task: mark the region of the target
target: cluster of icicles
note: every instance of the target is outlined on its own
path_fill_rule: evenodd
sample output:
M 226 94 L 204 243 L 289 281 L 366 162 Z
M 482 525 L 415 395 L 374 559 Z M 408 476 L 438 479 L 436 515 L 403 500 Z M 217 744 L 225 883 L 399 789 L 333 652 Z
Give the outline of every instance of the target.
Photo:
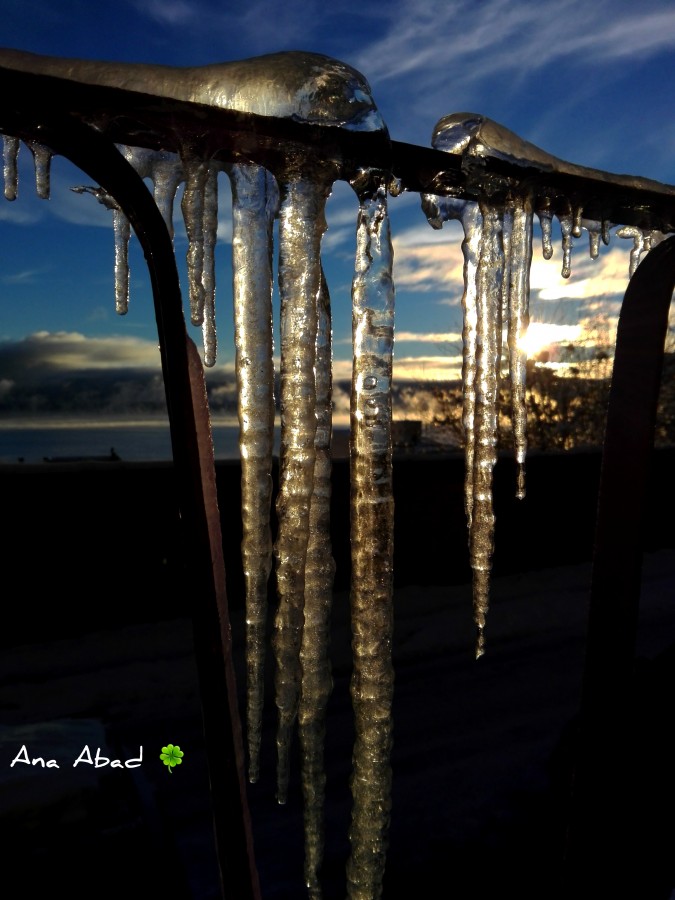
M 217 229 L 217 173 L 226 171 L 232 184 L 234 311 L 242 473 L 243 563 L 246 581 L 247 727 L 250 781 L 257 781 L 259 771 L 268 581 L 275 556 L 278 599 L 273 638 L 278 733 L 277 797 L 284 804 L 288 793 L 291 735 L 297 720 L 302 752 L 302 780 L 305 808 L 305 877 L 310 898 L 320 898 L 325 781 L 323 758 L 326 707 L 332 684 L 328 651 L 334 566 L 329 538 L 331 413 L 331 303 L 319 256 L 331 179 L 312 171 L 279 177 L 254 164 L 225 165 L 196 157 L 124 147 L 121 151 L 142 177 L 153 181 L 155 199 L 173 235 L 173 205 L 180 183 L 185 185 L 181 206 L 189 244 L 187 263 L 192 323 L 203 327 L 205 364 L 216 360 L 214 249 Z M 393 515 L 391 421 L 391 391 L 394 314 L 393 263 L 384 183 L 374 178 L 360 199 L 353 292 L 353 364 L 351 409 L 353 706 L 356 736 L 353 754 L 351 852 L 347 873 L 348 897 L 366 900 L 381 897 L 390 809 L 393 675 L 392 662 Z M 520 343 L 528 321 L 529 276 L 534 212 L 540 220 L 545 258 L 552 256 L 550 208 L 533 209 L 528 195 L 497 204 L 487 196 L 473 202 L 429 194 L 421 199 L 432 226 L 458 218 L 464 227 L 464 422 L 467 458 L 465 499 L 474 582 L 474 613 L 478 634 L 476 655 L 482 655 L 493 543 L 492 476 L 497 444 L 497 402 L 503 319 L 507 330 L 519 496 L 524 496 L 526 362 Z M 272 546 L 270 519 L 275 401 L 272 334 L 273 224 L 278 224 L 278 283 L 281 302 L 281 452 L 277 542 Z M 112 199 L 98 188 L 77 188 L 92 192 L 113 210 L 115 235 L 115 295 L 117 312 L 127 312 L 129 286 L 128 247 L 131 227 Z M 591 257 L 597 256 L 600 238 L 608 242 L 609 224 L 584 220 L 582 210 L 561 216 L 564 276 L 569 276 L 572 238 L 589 231 Z M 457 115 L 438 122 L 433 145 L 449 152 L 471 153 L 478 118 Z M 5 197 L 16 198 L 18 139 L 4 137 Z M 49 150 L 31 142 L 39 196 L 49 197 Z M 616 233 L 633 239 L 631 274 L 654 235 L 626 227 Z M 508 140 L 504 155 L 512 155 L 512 134 L 490 124 Z

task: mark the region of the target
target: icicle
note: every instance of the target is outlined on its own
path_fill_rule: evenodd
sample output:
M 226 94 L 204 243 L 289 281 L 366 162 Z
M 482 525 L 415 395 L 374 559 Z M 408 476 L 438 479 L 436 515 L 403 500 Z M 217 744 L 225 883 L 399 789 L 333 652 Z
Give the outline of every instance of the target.
M 603 223 L 596 220 L 582 219 L 581 222 L 582 226 L 587 230 L 589 237 L 589 254 L 591 259 L 597 259 L 599 255 L 599 249 L 600 241 L 603 229 Z
M 573 212 L 573 216 L 572 235 L 575 239 L 581 237 L 582 231 L 582 223 L 583 207 L 579 206 L 574 208 Z
M 517 497 L 522 500 L 525 495 L 525 463 L 527 444 L 527 430 L 525 396 L 526 391 L 527 353 L 521 349 L 521 342 L 529 324 L 529 277 L 532 255 L 532 237 L 533 217 L 531 205 L 527 200 L 520 205 L 515 206 L 513 212 L 513 224 L 510 244 L 509 281 L 508 337 L 512 404 L 512 424 L 518 476 Z
M 50 199 L 50 174 L 51 162 L 53 154 L 51 150 L 43 145 L 35 141 L 28 141 L 27 144 L 33 156 L 35 170 L 36 192 L 39 198 L 44 199 Z
M 233 235 L 232 240 L 234 314 L 240 439 L 243 541 L 242 558 L 246 587 L 247 736 L 249 756 L 249 780 L 254 783 L 258 779 L 264 687 L 263 681 L 267 617 L 267 586 L 272 564 L 272 548 L 270 518 L 274 432 L 274 383 L 272 317 L 272 229 L 278 203 L 278 191 L 273 177 L 263 169 L 254 165 L 233 165 L 228 173 L 232 187 Z
M 536 211 L 540 224 L 542 236 L 542 252 L 543 258 L 547 260 L 551 259 L 553 255 L 552 234 L 552 213 L 547 209 L 541 209 Z
M 3 135 L 3 162 L 4 184 L 4 195 L 6 199 L 11 201 L 17 199 L 18 179 L 17 163 L 19 147 L 19 138 Z
M 355 741 L 351 784 L 353 800 L 350 834 L 351 854 L 347 868 L 348 897 L 352 900 L 377 900 L 381 895 L 390 815 L 393 673 L 391 650 L 393 623 L 393 509 L 391 429 L 391 386 L 394 316 L 394 292 L 392 278 L 392 256 L 385 190 L 380 186 L 371 197 L 362 200 L 358 216 L 356 268 L 353 289 L 353 338 L 354 352 L 351 405 L 351 427 L 352 571 L 351 590 L 353 669 L 351 688 L 355 719 Z
M 316 353 L 316 410 L 317 420 L 313 493 L 310 510 L 310 531 L 305 570 L 305 590 L 304 623 L 301 648 L 302 684 L 298 716 L 299 734 L 302 751 L 302 779 L 304 802 L 305 840 L 305 880 L 310 900 L 321 900 L 319 875 L 324 848 L 323 809 L 325 791 L 324 750 L 326 707 L 332 690 L 331 666 L 328 651 L 330 635 L 330 616 L 335 565 L 332 556 L 330 537 L 331 460 L 330 451 L 332 424 L 331 345 L 330 300 L 323 273 L 318 301 L 318 319 Z
M 193 325 L 200 326 L 204 323 L 204 289 L 203 284 L 204 260 L 204 208 L 206 184 L 209 170 L 208 163 L 193 153 L 185 151 L 182 155 L 182 162 L 185 175 L 185 187 L 182 199 L 181 207 L 188 240 L 187 265 L 191 321 Z
M 153 155 L 151 166 L 151 176 L 153 183 L 155 201 L 165 222 L 171 238 L 174 236 L 173 215 L 174 200 L 180 183 L 184 180 L 184 173 L 179 159 L 175 154 L 159 151 Z
M 113 208 L 113 220 L 115 251 L 114 273 L 115 283 L 115 302 L 116 312 L 120 315 L 124 315 L 128 312 L 129 294 L 129 278 L 128 249 L 131 233 L 131 227 L 128 219 L 120 209 Z
M 278 751 L 277 796 L 279 803 L 286 803 L 289 776 L 291 732 L 297 715 L 300 692 L 300 650 L 302 638 L 306 556 L 309 537 L 309 515 L 313 486 L 315 461 L 316 415 L 315 361 L 317 324 L 317 300 L 320 284 L 320 243 L 325 226 L 324 209 L 328 189 L 318 182 L 297 177 L 281 185 L 282 200 L 279 217 L 279 286 L 281 302 L 281 450 L 279 494 L 277 499 L 278 533 L 276 545 L 278 604 L 273 641 L 276 664 L 275 680 L 278 715 L 277 747 Z
M 561 276 L 566 279 L 570 277 L 571 273 L 571 259 L 572 245 L 573 223 L 572 215 L 568 213 L 558 215 L 561 227 L 562 239 L 563 261 L 561 271 Z
M 642 229 L 634 226 L 622 226 L 616 230 L 616 235 L 622 238 L 633 239 L 633 246 L 630 253 L 629 277 L 632 277 L 636 270 L 643 252 L 648 249 L 647 245 L 646 234 Z
M 610 232 L 612 225 L 611 221 L 606 220 L 602 220 L 602 240 L 605 246 L 609 246 L 610 240 Z
M 204 188 L 203 221 L 203 261 L 202 278 L 204 313 L 202 329 L 204 349 L 204 364 L 209 367 L 216 363 L 217 346 L 215 308 L 215 291 L 216 287 L 215 270 L 215 247 L 217 238 L 218 216 L 218 195 L 217 186 L 218 170 L 212 165 L 208 171 Z
M 473 591 L 474 618 L 477 628 L 476 659 L 483 655 L 485 621 L 489 603 L 489 584 L 494 538 L 494 515 L 492 505 L 492 474 L 496 459 L 497 433 L 497 414 L 496 409 L 499 373 L 498 336 L 501 329 L 500 300 L 504 258 L 501 237 L 501 223 L 498 209 L 482 204 L 483 224 L 477 278 L 477 336 L 475 436 L 472 518 L 470 532 L 470 556 L 474 576 Z

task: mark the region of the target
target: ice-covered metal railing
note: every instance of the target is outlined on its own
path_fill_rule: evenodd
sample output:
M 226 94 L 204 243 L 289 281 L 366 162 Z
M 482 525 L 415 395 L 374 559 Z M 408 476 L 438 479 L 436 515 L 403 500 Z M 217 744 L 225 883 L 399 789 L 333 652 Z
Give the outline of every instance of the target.
M 193 70 L 56 60 L 0 50 L 0 131 L 32 143 L 42 195 L 46 193 L 46 155 L 36 140 L 72 158 L 106 189 L 100 198 L 127 213 L 128 202 L 109 186 L 106 174 L 73 144 L 71 134 L 96 132 L 89 145 L 130 144 L 126 154 L 141 174 L 151 176 L 168 225 L 172 198 L 179 180 L 187 181 L 183 204 L 189 243 L 192 321 L 204 321 L 206 361 L 216 356 L 209 234 L 213 231 L 214 168 L 225 167 L 233 183 L 238 372 L 240 396 L 267 390 L 265 413 L 253 428 L 246 401 L 242 408 L 242 454 L 244 458 L 244 526 L 257 534 L 248 542 L 250 595 L 262 596 L 270 561 L 269 525 L 263 510 L 269 499 L 271 345 L 250 340 L 270 320 L 270 231 L 280 186 L 280 282 L 282 302 L 282 479 L 279 503 L 280 535 L 276 546 L 280 602 L 275 631 L 279 720 L 279 797 L 285 798 L 288 736 L 297 713 L 305 756 L 308 888 L 312 897 L 320 896 L 322 772 L 321 767 L 322 714 L 330 683 L 325 647 L 332 563 L 325 536 L 329 474 L 329 301 L 319 262 L 323 202 L 335 178 L 350 181 L 360 198 L 354 298 L 354 371 L 352 413 L 354 679 L 352 685 L 357 735 L 354 755 L 352 845 L 347 886 L 351 897 L 371 898 L 380 895 L 389 809 L 391 722 L 391 440 L 389 435 L 393 296 L 385 191 L 419 190 L 433 225 L 456 216 L 466 225 L 466 424 L 474 460 L 467 477 L 467 508 L 472 526 L 472 559 L 476 576 L 475 605 L 481 651 L 492 538 L 490 491 L 495 441 L 490 409 L 502 306 L 507 305 L 515 325 L 510 336 L 512 377 L 524 368 L 516 350 L 518 336 L 527 316 L 525 272 L 534 211 L 541 220 L 546 255 L 551 217 L 558 216 L 563 230 L 564 269 L 568 269 L 572 237 L 588 229 L 592 251 L 610 223 L 624 223 L 635 242 L 635 262 L 644 244 L 643 235 L 674 230 L 675 189 L 644 180 L 615 176 L 558 161 L 495 124 L 474 115 L 449 116 L 437 125 L 434 150 L 391 142 L 362 77 L 341 63 L 308 54 L 287 54 Z M 121 312 L 126 305 L 126 228 L 116 209 L 116 294 Z M 251 680 L 249 724 L 250 776 L 255 777 L 260 702 L 259 673 Z M 266 615 L 256 604 L 247 613 L 251 626 L 249 672 L 259 669 L 258 640 Z M 200 485 L 213 479 L 203 453 L 185 461 L 185 483 L 201 468 Z M 6 194 L 12 195 L 16 144 L 6 141 Z M 170 413 L 181 388 L 167 378 Z M 181 429 L 194 427 L 179 418 L 171 424 L 179 446 Z M 189 400 L 206 414 L 202 389 Z M 174 318 L 172 340 L 186 342 Z M 166 154 L 178 153 L 181 161 L 172 165 Z M 158 292 L 158 322 L 165 315 Z M 515 409 L 516 433 L 523 431 Z M 522 439 L 516 451 L 523 463 Z

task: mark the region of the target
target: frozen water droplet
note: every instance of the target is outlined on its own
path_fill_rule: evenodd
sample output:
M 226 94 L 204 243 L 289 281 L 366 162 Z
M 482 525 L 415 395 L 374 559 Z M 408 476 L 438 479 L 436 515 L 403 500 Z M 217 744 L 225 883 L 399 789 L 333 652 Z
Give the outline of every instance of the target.
M 368 375 L 364 378 L 363 385 L 364 389 L 369 390 L 374 390 L 377 386 L 377 377 L 372 375 Z

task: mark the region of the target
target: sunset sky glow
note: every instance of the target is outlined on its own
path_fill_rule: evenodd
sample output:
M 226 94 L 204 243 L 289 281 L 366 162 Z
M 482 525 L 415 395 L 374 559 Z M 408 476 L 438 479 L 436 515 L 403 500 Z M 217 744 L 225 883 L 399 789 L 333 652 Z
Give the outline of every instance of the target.
M 624 0 L 539 0 L 535 2 L 398 0 L 390 4 L 344 0 L 333 3 L 257 0 L 235 7 L 210 0 L 128 0 L 100 5 L 77 0 L 12 2 L 1 0 L 5 46 L 47 55 L 194 66 L 296 48 L 342 59 L 364 73 L 393 138 L 428 146 L 435 122 L 448 113 L 467 109 L 487 115 L 553 154 L 587 166 L 675 183 L 675 134 L 670 90 L 675 73 L 675 9 L 669 3 L 650 0 L 639 6 Z M 52 200 L 42 202 L 34 196 L 30 155 L 23 149 L 18 200 L 0 203 L 0 394 L 8 397 L 21 372 L 158 368 L 157 344 L 148 275 L 136 242 L 132 250 L 131 306 L 126 318 L 114 315 L 112 216 L 89 196 L 72 193 L 71 186 L 88 183 L 86 177 L 61 158 L 54 163 Z M 428 226 L 416 195 L 405 194 L 391 201 L 397 309 L 395 379 L 457 378 L 461 344 L 462 253 L 460 228 L 454 223 L 437 232 Z M 542 260 L 537 229 L 531 279 L 534 323 L 527 346 L 535 353 L 551 340 L 569 341 L 582 334 L 582 322 L 600 314 L 614 316 L 627 282 L 629 242 L 615 237 L 596 262 L 589 259 L 586 232 L 574 246 L 572 279 L 561 279 L 559 233 L 552 261 Z M 323 253 L 334 313 L 335 376 L 349 376 L 352 281 L 357 198 L 345 183 L 337 183 L 329 203 Z M 220 351 L 216 368 L 233 369 L 229 205 L 223 202 L 219 229 L 217 310 Z M 177 222 L 176 244 L 179 266 L 184 268 L 185 234 Z

